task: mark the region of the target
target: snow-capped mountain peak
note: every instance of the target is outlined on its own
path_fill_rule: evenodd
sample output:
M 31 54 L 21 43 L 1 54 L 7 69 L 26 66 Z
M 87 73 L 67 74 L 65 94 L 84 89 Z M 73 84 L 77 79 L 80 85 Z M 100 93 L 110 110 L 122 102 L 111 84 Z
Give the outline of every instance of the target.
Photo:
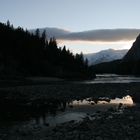
M 121 50 L 107 49 L 109 50 L 103 50 L 99 52 L 96 53 L 86 54 L 83 56 L 88 59 L 89 63 L 89 65 L 93 65 L 98 64 L 103 62 L 107 62 L 123 58 L 124 56 L 128 51 L 127 49 Z

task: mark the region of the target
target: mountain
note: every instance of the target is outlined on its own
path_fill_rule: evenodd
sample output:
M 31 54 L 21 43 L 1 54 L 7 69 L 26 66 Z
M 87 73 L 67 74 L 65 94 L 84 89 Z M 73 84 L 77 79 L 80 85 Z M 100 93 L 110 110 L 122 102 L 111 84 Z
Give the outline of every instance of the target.
M 106 62 L 91 66 L 92 68 L 95 73 L 113 73 L 127 75 L 131 75 L 140 76 L 140 35 L 138 35 L 138 36 L 130 49 L 123 58 L 119 60 L 115 60 L 110 62 Z
M 139 61 L 140 59 L 140 34 L 136 39 L 136 41 L 135 41 L 130 49 L 126 55 L 124 56 L 123 61 Z
M 125 74 L 140 75 L 140 36 L 139 34 L 132 46 L 128 52 L 124 57 L 122 60 L 122 64 L 120 65 L 122 65 L 122 69 L 121 73 L 122 72 Z
M 107 49 L 109 50 L 104 50 L 96 53 L 86 54 L 83 56 L 88 59 L 89 63 L 89 65 L 95 65 L 100 63 L 107 62 L 119 59 L 122 59 L 128 51 L 127 49 L 121 50 Z

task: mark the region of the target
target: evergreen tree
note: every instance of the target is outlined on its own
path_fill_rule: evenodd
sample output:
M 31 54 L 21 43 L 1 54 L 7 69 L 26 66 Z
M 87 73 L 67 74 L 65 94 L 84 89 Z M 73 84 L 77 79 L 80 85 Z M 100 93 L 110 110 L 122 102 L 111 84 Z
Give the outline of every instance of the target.
M 0 75 L 11 75 L 34 76 L 55 76 L 63 78 L 74 78 L 72 79 L 78 78 L 76 79 L 82 78 L 80 79 L 87 78 L 91 78 L 91 71 L 89 67 L 88 68 L 88 64 L 87 60 L 84 60 L 82 52 L 81 54 L 79 54 L 73 55 L 73 53 L 66 49 L 66 45 L 62 49 L 58 47 L 57 40 L 53 37 L 48 40 L 46 36 L 46 32 L 44 30 L 41 36 L 40 33 L 39 29 L 36 30 L 34 34 L 29 33 L 27 29 L 25 31 L 20 27 L 16 28 L 16 29 L 10 26 L 10 22 L 8 21 L 7 20 L 7 24 L 4 24 L 0 23 L 0 44 L 1 42 L 0 49 Z
M 10 27 L 10 21 L 8 19 L 6 26 L 7 24 L 7 27 Z
M 40 37 L 40 33 L 39 29 L 36 29 L 35 33 L 36 37 Z

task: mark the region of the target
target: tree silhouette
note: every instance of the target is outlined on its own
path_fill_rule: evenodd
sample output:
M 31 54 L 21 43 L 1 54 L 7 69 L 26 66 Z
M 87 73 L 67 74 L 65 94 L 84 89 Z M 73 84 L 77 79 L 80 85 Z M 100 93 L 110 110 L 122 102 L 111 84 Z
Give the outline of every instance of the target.
M 13 28 L 13 26 L 11 26 L 9 21 L 7 21 L 7 24 L 0 23 L 0 44 L 1 42 L 0 49 L 0 76 L 5 75 L 11 75 L 16 76 L 20 75 L 25 76 L 52 76 L 64 78 L 79 79 L 85 79 L 90 78 L 92 77 L 91 70 L 88 66 L 88 61 L 83 59 L 83 53 L 79 54 L 73 55 L 73 53 L 66 49 L 66 45 L 62 48 L 58 47 L 57 41 L 54 37 L 47 39 L 46 31 L 43 31 L 41 35 L 39 29 L 35 30 L 35 34 L 30 33 L 26 28 L 25 32 L 24 29 L 20 27 L 16 28 Z

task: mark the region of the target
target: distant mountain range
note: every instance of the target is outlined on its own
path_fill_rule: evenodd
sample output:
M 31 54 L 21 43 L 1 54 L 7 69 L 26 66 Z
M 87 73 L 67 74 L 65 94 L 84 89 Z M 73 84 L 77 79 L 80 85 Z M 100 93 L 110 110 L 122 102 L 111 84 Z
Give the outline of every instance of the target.
M 122 59 L 116 60 L 110 62 L 106 62 L 94 65 L 92 65 L 92 68 L 95 73 L 112 73 L 128 75 L 133 75 L 140 76 L 140 35 L 138 35 L 138 36 L 130 49 Z
M 103 50 L 99 52 L 95 53 L 85 54 L 84 57 L 88 59 L 89 63 L 89 65 L 93 65 L 105 62 L 114 61 L 112 60 L 122 59 L 128 51 L 127 49 L 120 50 L 108 49 L 107 50 Z

